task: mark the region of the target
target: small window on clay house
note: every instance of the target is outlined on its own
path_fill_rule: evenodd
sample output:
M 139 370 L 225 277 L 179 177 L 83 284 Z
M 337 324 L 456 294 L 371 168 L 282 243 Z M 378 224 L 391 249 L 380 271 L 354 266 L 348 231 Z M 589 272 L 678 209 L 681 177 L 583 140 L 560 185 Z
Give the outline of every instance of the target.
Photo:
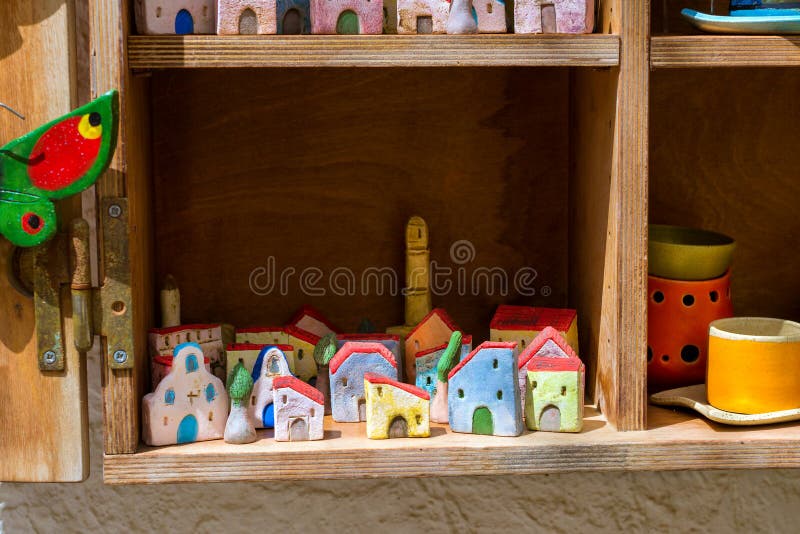
M 165 404 L 169 405 L 173 405 L 175 401 L 175 393 L 174 389 L 171 388 L 166 391 L 165 396 Z
M 347 377 L 343 377 L 341 381 L 341 385 L 344 387 L 347 387 L 348 383 L 348 381 Z
M 286 404 L 288 400 L 286 395 L 283 395 L 282 398 L 282 403 L 285 404 Z
M 194 372 L 198 370 L 198 364 L 197 355 L 192 354 L 187 357 L 185 362 L 186 368 L 186 373 L 190 373 Z
M 315 410 L 316 409 L 312 408 L 310 410 L 310 416 L 313 418 L 315 415 Z
M 280 369 L 279 360 L 277 356 L 272 356 L 269 361 L 268 372 L 269 376 L 275 376 L 280 374 Z

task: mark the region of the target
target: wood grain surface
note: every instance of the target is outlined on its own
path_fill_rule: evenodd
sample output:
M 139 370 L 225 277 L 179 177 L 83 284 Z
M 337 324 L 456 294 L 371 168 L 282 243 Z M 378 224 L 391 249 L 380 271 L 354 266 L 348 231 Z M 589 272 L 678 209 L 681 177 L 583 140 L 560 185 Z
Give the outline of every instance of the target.
M 0 481 L 80 481 L 88 476 L 88 435 L 85 362 L 73 346 L 69 292 L 62 292 L 65 372 L 39 372 L 32 300 L 18 292 L 9 283 L 11 244 L 0 237 L 0 459 Z M 77 105 L 74 37 L 75 11 L 73 2 L 61 0 L 6 0 L 0 6 L 0 100 L 24 114 L 27 120 L 23 122 L 7 112 L 0 110 L 0 145 L 68 112 Z M 80 213 L 78 198 L 59 203 L 59 215 L 63 226 Z
M 680 36 L 653 36 L 651 62 L 653 68 L 683 68 L 777 66 L 795 67 L 800 66 L 800 38 L 789 36 L 742 36 L 720 35 L 684 35 Z

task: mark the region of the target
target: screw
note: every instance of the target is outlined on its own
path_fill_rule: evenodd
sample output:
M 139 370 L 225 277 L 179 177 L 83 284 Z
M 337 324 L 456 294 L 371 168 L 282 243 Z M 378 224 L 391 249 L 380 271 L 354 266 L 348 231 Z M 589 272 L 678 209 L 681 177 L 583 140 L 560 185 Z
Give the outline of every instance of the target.
M 123 364 L 127 361 L 128 357 L 127 353 L 123 350 L 116 350 L 118 351 L 114 352 L 113 357 L 114 361 L 119 364 Z
M 122 212 L 122 208 L 117 204 L 113 204 L 109 206 L 108 211 L 109 215 L 113 218 L 118 218 L 121 216 Z
M 51 350 L 49 350 L 43 353 L 43 360 L 46 365 L 52 365 L 56 363 L 57 357 L 56 353 Z

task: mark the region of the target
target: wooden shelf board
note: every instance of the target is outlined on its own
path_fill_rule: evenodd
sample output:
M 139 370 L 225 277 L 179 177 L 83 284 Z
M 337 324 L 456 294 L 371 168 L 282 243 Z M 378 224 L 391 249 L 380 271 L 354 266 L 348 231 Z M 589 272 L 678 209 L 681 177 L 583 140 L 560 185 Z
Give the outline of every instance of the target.
M 657 68 L 736 67 L 751 67 L 756 66 L 767 67 L 800 66 L 800 37 L 774 36 L 686 35 L 681 36 L 656 36 L 651 38 L 651 67 Z
M 452 66 L 578 66 L 605 67 L 619 65 L 620 40 L 617 35 L 601 35 L 555 36 L 502 34 L 498 35 L 379 35 L 341 36 L 337 35 L 267 36 L 130 36 L 128 42 L 129 67 L 135 69 L 190 68 L 278 67 L 429 67 Z
M 648 415 L 649 431 L 617 432 L 591 407 L 581 434 L 529 433 L 515 439 L 451 433 L 446 427 L 436 426 L 430 439 L 367 440 L 363 424 L 336 424 L 326 418 L 326 440 L 312 442 L 278 443 L 271 439 L 272 431 L 260 431 L 260 441 L 246 445 L 229 445 L 222 440 L 159 448 L 142 447 L 138 453 L 129 455 L 106 455 L 104 461 L 104 477 L 107 484 L 122 484 L 403 477 L 528 474 L 586 471 L 659 470 L 800 467 L 800 425 L 785 424 L 761 428 L 727 427 L 712 423 L 683 412 L 650 406 Z

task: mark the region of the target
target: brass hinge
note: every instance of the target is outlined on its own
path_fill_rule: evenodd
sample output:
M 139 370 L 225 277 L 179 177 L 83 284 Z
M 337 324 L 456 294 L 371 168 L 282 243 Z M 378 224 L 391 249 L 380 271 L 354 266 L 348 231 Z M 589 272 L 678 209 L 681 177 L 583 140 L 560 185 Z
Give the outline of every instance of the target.
M 34 296 L 39 362 L 42 371 L 60 371 L 64 369 L 64 354 L 60 302 L 60 284 L 71 283 L 72 318 L 75 346 L 82 353 L 92 348 L 94 334 L 106 338 L 105 349 L 108 366 L 113 369 L 133 368 L 134 362 L 131 297 L 128 216 L 128 204 L 126 198 L 108 198 L 101 201 L 102 257 L 104 278 L 99 288 L 91 287 L 91 267 L 89 255 L 89 225 L 83 218 L 73 221 L 70 228 L 69 245 L 70 265 L 68 269 L 63 252 L 66 240 L 64 236 L 60 236 L 48 245 L 40 248 L 34 256 Z

